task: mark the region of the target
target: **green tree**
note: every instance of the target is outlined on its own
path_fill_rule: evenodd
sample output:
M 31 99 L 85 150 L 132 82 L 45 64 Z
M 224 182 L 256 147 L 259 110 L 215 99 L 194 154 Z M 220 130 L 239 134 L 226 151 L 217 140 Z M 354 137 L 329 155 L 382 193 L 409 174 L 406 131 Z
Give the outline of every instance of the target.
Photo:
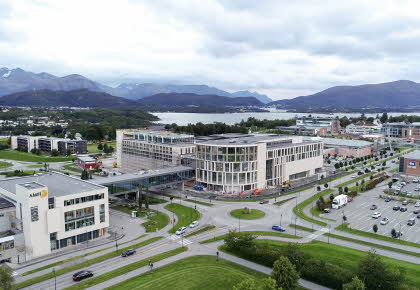
M 385 111 L 380 118 L 381 123 L 386 123 L 388 120 L 388 115 Z
M 260 285 L 259 290 L 281 290 L 283 289 L 277 288 L 276 281 L 270 277 L 266 277 L 268 278 L 265 278 L 260 281 Z
M 228 234 L 226 236 L 224 240 L 226 247 L 230 249 L 235 250 L 245 249 L 251 247 L 253 243 L 257 236 L 247 233 L 240 233 L 235 231 L 237 230 L 230 230 Z
M 99 143 L 97 147 L 98 150 L 102 151 L 103 149 L 103 147 L 102 143 Z
M 57 149 L 53 149 L 52 151 L 51 149 L 51 156 L 58 156 L 59 154 L 58 150 Z
M 375 234 L 376 234 L 378 230 L 378 227 L 375 223 L 373 226 L 373 230 Z
M 334 199 L 334 195 L 332 192 L 329 197 L 330 201 L 332 202 Z
M 343 285 L 343 290 L 365 290 L 366 288 L 364 283 L 356 276 L 354 277 L 353 277 L 351 282 L 344 284 Z
M 357 275 L 364 283 L 367 289 L 398 289 L 404 280 L 404 274 L 397 269 L 396 268 L 392 268 L 384 263 L 381 257 L 373 251 L 370 251 L 366 257 L 360 262 Z
M 303 266 L 304 266 L 306 258 L 302 251 L 300 249 L 298 244 L 296 243 L 289 243 L 286 250 L 286 256 L 289 260 L 295 267 L 297 271 L 300 271 Z
M 10 267 L 4 266 L 0 266 L 0 283 L 1 287 L 0 289 L 9 290 L 9 289 L 13 289 L 14 278 L 13 275 L 13 271 Z
M 299 274 L 296 270 L 295 266 L 291 263 L 287 257 L 280 256 L 278 260 L 274 262 L 273 268 L 271 276 L 276 281 L 277 287 L 287 290 L 291 289 L 295 289 L 298 285 Z
M 324 186 L 326 188 L 328 188 L 329 184 L 328 186 L 328 183 L 325 183 Z
M 257 284 L 254 279 L 249 278 L 242 281 L 238 284 L 234 286 L 233 285 L 233 290 L 257 290 Z

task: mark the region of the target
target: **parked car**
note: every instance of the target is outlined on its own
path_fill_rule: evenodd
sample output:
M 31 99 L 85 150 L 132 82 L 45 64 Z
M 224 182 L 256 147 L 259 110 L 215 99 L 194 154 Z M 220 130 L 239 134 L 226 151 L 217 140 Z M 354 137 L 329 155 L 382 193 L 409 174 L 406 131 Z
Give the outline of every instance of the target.
M 357 178 L 357 176 L 356 175 L 352 175 L 351 178 Z
M 258 203 L 261 204 L 265 204 L 269 203 L 269 200 L 262 200 Z
M 407 225 L 412 226 L 414 226 L 415 222 L 415 218 L 410 218 L 407 223 Z
M 413 205 L 416 207 L 420 207 L 420 202 L 418 201 Z
M 420 210 L 418 209 L 416 210 L 414 210 L 413 213 L 416 214 L 420 214 Z
M 420 219 L 420 214 L 416 216 L 418 217 L 416 218 Z
M 381 217 L 381 213 L 379 212 L 375 212 L 372 214 L 372 218 L 379 219 L 377 218 Z
M 401 207 L 400 210 L 402 212 L 406 212 L 407 210 L 407 208 L 405 207 Z
M 84 271 L 80 271 L 74 274 L 73 275 L 73 281 L 80 281 L 87 278 L 92 277 L 94 275 L 93 272 L 86 270 L 82 270 Z
M 186 231 L 186 227 L 182 227 L 178 229 L 175 233 L 176 235 L 180 235 L 185 233 Z
M 370 210 L 375 210 L 379 207 L 378 206 L 374 204 L 370 206 Z
M 402 203 L 403 207 L 404 206 L 408 205 L 408 201 L 406 200 L 405 199 Z
M 415 183 L 419 183 L 419 179 L 413 179 L 412 182 Z
M 272 230 L 283 232 L 287 231 L 284 229 L 286 228 L 284 228 L 281 226 L 277 225 L 273 225 L 272 228 Z
M 381 225 L 385 225 L 389 223 L 389 219 L 385 217 L 386 218 L 383 218 L 380 222 Z
M 385 202 L 390 202 L 391 200 L 390 196 L 389 198 L 388 196 L 386 199 L 385 197 Z
M 127 257 L 132 255 L 136 253 L 136 250 L 134 249 L 130 249 L 126 251 L 121 254 L 122 257 Z
M 400 210 L 400 206 L 394 206 L 393 209 L 395 211 L 399 211 Z
M 325 208 L 324 211 L 324 213 L 330 213 L 331 211 L 331 209 L 329 208 Z
M 354 199 L 350 197 L 348 197 L 347 201 L 350 202 L 352 202 Z
M 193 228 L 199 225 L 199 222 L 198 221 L 194 221 L 188 226 L 191 228 Z
M 391 236 L 394 238 L 399 238 L 404 234 L 402 232 L 398 231 L 396 231 L 394 235 Z

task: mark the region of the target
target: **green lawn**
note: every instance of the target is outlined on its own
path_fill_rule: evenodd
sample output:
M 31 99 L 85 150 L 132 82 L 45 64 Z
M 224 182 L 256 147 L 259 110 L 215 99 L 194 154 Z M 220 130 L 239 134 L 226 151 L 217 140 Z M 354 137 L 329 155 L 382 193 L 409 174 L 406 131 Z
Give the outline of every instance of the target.
M 350 248 L 318 241 L 312 241 L 309 243 L 299 245 L 302 252 L 308 254 L 314 258 L 339 266 L 355 273 L 361 260 L 366 257 L 366 252 Z M 420 265 L 382 256 L 381 257 L 386 264 L 402 268 L 405 273 L 407 280 L 407 284 L 414 287 L 418 287 L 420 284 L 420 277 L 419 273 L 420 269 Z M 273 246 L 281 248 L 286 247 L 288 243 L 279 241 L 261 240 L 257 240 L 256 243 L 267 243 Z
M 193 236 L 200 234 L 204 232 L 209 231 L 215 228 L 215 226 L 213 225 L 209 225 L 211 226 L 207 226 L 200 229 L 196 231 L 186 235 L 185 237 L 187 238 Z
M 0 161 L 0 169 L 6 168 L 11 166 L 14 165 L 8 162 Z
M 251 212 L 247 213 L 245 209 L 237 209 L 230 212 L 230 215 L 233 217 L 237 218 L 250 220 L 253 219 L 257 219 L 261 218 L 265 216 L 265 212 L 257 209 L 253 209 L 249 208 L 248 210 Z
M 324 217 L 321 217 L 320 214 L 322 213 L 317 206 L 315 206 L 311 208 L 310 211 L 312 215 L 318 218 L 329 221 L 336 221 L 336 220 Z
M 149 273 L 138 276 L 108 288 L 107 289 L 127 290 L 138 289 L 158 289 L 160 290 L 171 289 L 196 290 L 194 289 L 207 290 L 232 289 L 233 286 L 246 279 L 252 278 L 257 281 L 267 276 L 266 275 L 237 264 L 221 259 L 217 261 L 214 256 L 193 256 L 175 262 L 154 270 Z
M 284 200 L 282 200 L 278 202 L 274 203 L 274 205 L 280 206 L 285 203 L 296 198 L 297 197 L 292 197 Z
M 225 199 L 227 200 L 222 199 L 222 201 L 227 202 L 252 202 L 264 200 L 268 199 L 272 199 L 276 197 L 286 196 L 289 195 L 298 193 L 309 189 L 313 188 L 313 186 L 308 186 L 301 188 L 289 191 L 290 192 L 286 192 L 280 195 L 274 196 L 259 197 L 251 198 L 233 199 Z
M 179 228 L 185 226 L 187 226 L 192 222 L 200 219 L 200 213 L 196 210 L 192 208 L 176 203 L 173 203 L 165 206 L 165 210 L 166 209 L 172 212 L 176 215 L 176 223 L 170 231 L 169 229 L 169 233 L 175 233 L 175 231 Z
M 271 236 L 287 238 L 296 239 L 301 239 L 302 237 L 289 234 L 281 232 L 273 231 L 241 231 L 241 233 L 247 233 L 258 236 Z M 224 240 L 224 238 L 228 235 L 226 234 L 218 236 L 217 236 L 213 238 L 206 240 L 200 242 L 200 244 L 206 244 L 211 243 L 217 241 Z
M 104 151 L 97 148 L 99 143 L 95 143 L 93 144 L 89 144 L 87 145 L 87 149 L 89 153 L 101 153 Z M 115 149 L 113 150 L 116 151 L 116 142 L 114 141 L 115 142 L 110 142 L 102 143 L 103 145 L 106 144 L 109 146 L 111 146 Z
M 36 164 L 27 166 L 29 168 L 43 168 L 44 166 L 44 164 Z
M 207 206 L 213 206 L 213 204 L 205 202 L 199 201 L 192 199 L 186 199 L 186 201 L 202 205 Z
M 343 187 L 343 188 L 348 185 L 359 181 L 363 179 L 365 179 L 369 177 L 374 174 L 378 174 L 378 172 L 374 171 L 359 176 L 343 183 L 336 185 L 335 188 Z
M 290 223 L 289 227 L 294 228 L 305 231 L 310 232 L 315 232 L 316 230 L 314 229 L 299 225 L 291 224 Z
M 163 237 L 155 237 L 127 247 L 121 248 L 117 251 L 113 251 L 109 253 L 90 259 L 84 261 L 76 264 L 73 264 L 63 268 L 57 270 L 56 273 L 57 276 L 67 273 L 72 272 L 81 268 L 88 267 L 91 265 L 102 262 L 104 261 L 120 255 L 125 251 L 129 249 L 138 248 L 142 247 L 157 241 Z M 53 272 L 50 272 L 24 281 L 14 285 L 14 289 L 18 289 L 26 287 L 53 278 L 54 276 Z
M 351 238 L 346 237 L 334 234 L 332 234 L 326 233 L 325 236 L 329 236 L 329 237 L 347 241 L 360 244 L 363 245 L 373 248 L 386 250 L 400 253 L 417 257 L 420 257 L 420 253 L 405 250 L 393 247 L 391 247 L 379 244 L 369 242 Z
M 401 240 L 386 236 L 369 232 L 349 228 L 347 223 L 345 224 L 344 225 L 344 229 L 341 225 L 335 228 L 337 230 L 357 235 L 375 239 L 394 243 L 409 246 L 420 248 L 420 244 L 403 240 Z
M 21 152 L 14 150 L 0 150 L 0 159 L 6 159 L 19 161 L 36 162 L 58 162 L 67 161 L 71 161 L 75 158 L 73 156 L 67 157 L 62 156 L 56 157 L 50 157 L 43 155 L 36 155 L 31 153 Z
M 151 260 L 155 263 L 167 258 L 181 253 L 188 249 L 185 247 L 181 247 L 173 250 L 168 251 L 145 259 L 134 262 L 101 275 L 93 277 L 78 283 L 64 289 L 73 289 L 71 290 L 85 289 L 91 287 L 95 285 L 111 279 L 148 265 L 148 261 Z
M 293 212 L 299 217 L 307 221 L 318 224 L 318 225 L 325 226 L 327 225 L 327 223 L 311 218 L 305 215 L 303 211 L 304 208 L 312 203 L 316 202 L 321 196 L 324 196 L 329 194 L 333 192 L 333 190 L 331 189 L 328 189 L 321 191 L 305 200 L 301 202 L 296 206 L 293 208 Z
M 81 170 L 81 169 L 74 166 L 74 164 L 66 164 L 68 165 L 64 165 L 63 168 L 65 168 L 67 170 L 79 173 L 80 173 L 84 170 Z
M 150 215 L 150 216 L 146 214 L 146 209 L 142 209 L 142 211 L 139 211 L 138 208 L 125 207 L 121 206 L 113 206 L 112 209 L 120 211 L 126 213 L 130 215 L 133 210 L 136 210 L 139 216 L 142 217 L 147 217 L 148 221 L 144 223 L 142 223 L 142 225 L 146 230 L 146 232 L 156 232 L 156 228 L 159 230 L 163 228 L 168 225 L 169 221 L 169 219 L 168 215 L 160 211 L 155 210 L 151 209 L 148 209 L 147 212 L 152 212 L 156 214 L 154 215 Z

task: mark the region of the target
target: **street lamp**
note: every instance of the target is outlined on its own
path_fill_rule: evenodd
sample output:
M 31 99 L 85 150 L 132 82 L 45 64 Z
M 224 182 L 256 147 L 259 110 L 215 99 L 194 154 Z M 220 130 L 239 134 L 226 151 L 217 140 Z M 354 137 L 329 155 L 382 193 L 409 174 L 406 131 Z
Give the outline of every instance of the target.
M 53 268 L 54 280 L 54 289 L 56 290 L 57 288 L 56 273 L 55 268 Z
M 280 220 L 280 227 L 282 223 L 282 215 L 281 213 Z
M 297 221 L 297 217 L 295 217 L 295 237 L 296 235 L 296 229 Z
M 238 216 L 239 220 L 239 234 L 240 232 L 240 215 Z

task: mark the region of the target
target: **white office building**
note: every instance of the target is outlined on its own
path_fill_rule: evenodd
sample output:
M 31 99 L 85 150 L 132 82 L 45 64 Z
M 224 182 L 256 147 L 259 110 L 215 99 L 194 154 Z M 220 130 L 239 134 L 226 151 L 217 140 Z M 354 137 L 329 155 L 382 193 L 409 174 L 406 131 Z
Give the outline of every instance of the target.
M 318 179 L 318 174 L 322 171 L 323 163 L 323 143 L 316 141 L 304 141 L 301 136 L 291 136 L 260 134 L 226 134 L 224 135 L 216 135 L 197 139 L 196 160 L 196 181 L 211 191 L 235 194 L 254 190 L 271 188 L 280 186 L 285 183 L 297 183 L 301 181 Z
M 108 191 L 106 187 L 55 172 L 48 172 L 40 175 L 7 179 L 0 181 L 0 197 L 6 200 L 14 205 L 14 210 L 10 210 L 10 203 L 8 209 L 8 229 L 2 228 L 3 238 L 10 241 L 23 235 L 23 242 L 18 252 L 21 261 L 24 256 L 26 260 L 49 254 L 54 251 L 105 236 L 109 225 L 108 202 Z
M 117 154 L 117 163 L 122 172 L 136 172 L 144 170 L 172 167 L 183 165 L 183 157 L 187 157 L 195 153 L 194 135 L 178 134 L 165 131 L 141 130 L 117 130 L 116 138 Z

